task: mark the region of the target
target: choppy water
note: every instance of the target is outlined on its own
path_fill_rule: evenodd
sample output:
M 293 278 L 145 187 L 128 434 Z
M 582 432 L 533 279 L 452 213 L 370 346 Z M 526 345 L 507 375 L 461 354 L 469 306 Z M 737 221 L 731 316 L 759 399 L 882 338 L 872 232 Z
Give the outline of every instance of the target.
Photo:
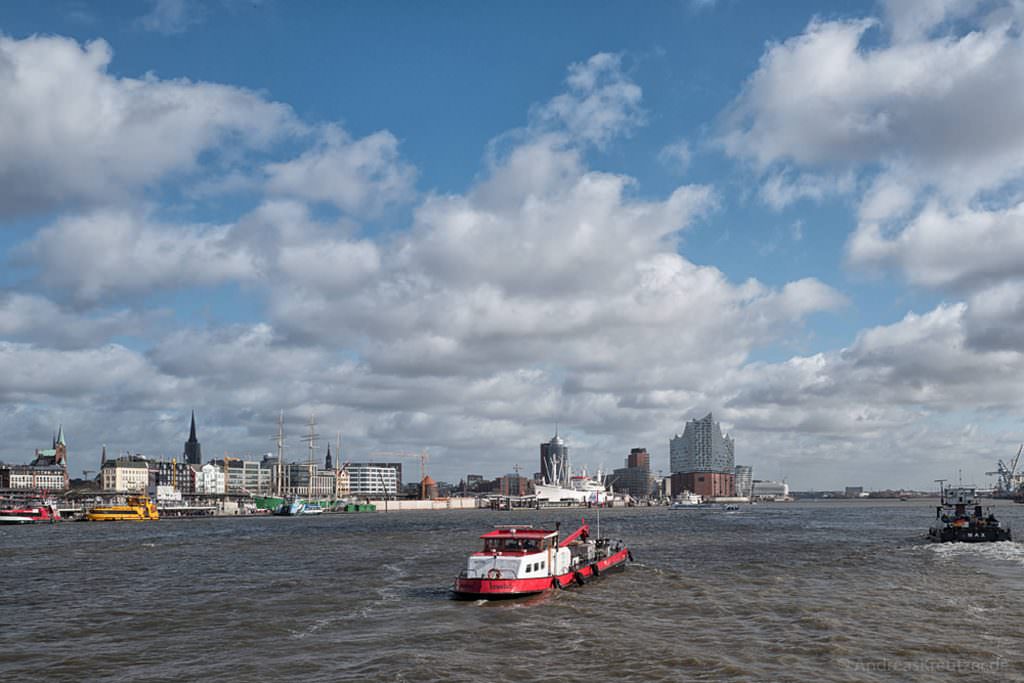
M 136 524 L 66 524 L 0 528 L 0 681 L 603 681 L 857 681 L 1024 681 L 1024 543 L 933 545 L 922 540 L 934 509 L 922 502 L 857 502 L 752 506 L 734 514 L 634 508 L 601 512 L 602 533 L 627 540 L 637 560 L 624 572 L 605 576 L 584 588 L 513 602 L 455 602 L 447 590 L 481 533 L 494 523 L 536 523 L 557 519 L 570 527 L 579 511 L 385 513 L 291 518 L 176 520 Z M 1024 541 L 1024 507 L 1006 503 L 997 509 Z

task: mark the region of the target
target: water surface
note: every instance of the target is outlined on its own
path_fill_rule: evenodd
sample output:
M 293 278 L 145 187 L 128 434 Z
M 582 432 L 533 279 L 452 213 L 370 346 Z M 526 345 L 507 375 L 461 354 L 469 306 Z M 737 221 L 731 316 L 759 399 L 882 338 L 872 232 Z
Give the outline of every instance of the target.
M 853 681 L 1024 680 L 1024 544 L 936 545 L 923 540 L 934 511 L 929 503 L 854 501 L 749 506 L 734 514 L 644 508 L 601 511 L 601 532 L 628 541 L 636 560 L 626 571 L 605 576 L 583 588 L 513 602 L 451 601 L 449 584 L 491 524 L 559 522 L 571 529 L 581 511 L 375 513 L 294 518 L 242 518 L 162 521 L 155 523 L 75 523 L 0 528 L 0 634 L 0 679 L 7 681 L 568 681 Z M 1002 502 L 996 512 L 1024 538 L 1024 507 Z M 595 511 L 582 511 L 593 525 Z

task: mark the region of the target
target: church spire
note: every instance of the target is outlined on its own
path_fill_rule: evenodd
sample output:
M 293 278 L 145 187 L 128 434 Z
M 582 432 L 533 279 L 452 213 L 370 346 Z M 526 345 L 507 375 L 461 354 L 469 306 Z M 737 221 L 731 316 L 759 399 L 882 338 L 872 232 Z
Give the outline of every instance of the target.
M 55 439 L 55 447 L 57 445 L 66 446 L 64 437 L 63 433 L 62 424 L 59 426 L 57 435 Z
M 183 456 L 186 463 L 194 465 L 199 465 L 202 463 L 201 446 L 197 438 L 196 431 L 195 415 L 193 409 L 191 418 L 190 433 L 189 440 L 185 443 Z
M 330 446 L 329 442 L 327 446 L 327 451 L 325 461 L 325 470 L 329 470 L 333 469 L 332 464 L 332 458 Z

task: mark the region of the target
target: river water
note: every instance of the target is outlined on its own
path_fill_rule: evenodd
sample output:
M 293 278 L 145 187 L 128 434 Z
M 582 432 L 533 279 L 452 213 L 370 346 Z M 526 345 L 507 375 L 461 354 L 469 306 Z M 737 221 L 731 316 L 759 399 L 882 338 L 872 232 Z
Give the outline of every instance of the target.
M 605 575 L 584 587 L 517 601 L 453 601 L 447 589 L 484 532 L 493 524 L 562 522 L 563 531 L 573 528 L 582 511 L 370 513 L 299 518 L 242 518 L 162 521 L 155 523 L 72 523 L 0 528 L 0 680 L 7 681 L 706 681 L 1024 681 L 1024 543 L 931 545 L 922 538 L 934 514 L 931 503 L 851 501 L 748 506 L 736 513 L 683 511 L 656 508 L 605 510 L 599 515 L 602 534 L 627 541 L 636 559 L 624 572 Z M 995 511 L 1024 538 L 1024 507 L 1000 502 Z M 594 527 L 593 510 L 583 512 Z

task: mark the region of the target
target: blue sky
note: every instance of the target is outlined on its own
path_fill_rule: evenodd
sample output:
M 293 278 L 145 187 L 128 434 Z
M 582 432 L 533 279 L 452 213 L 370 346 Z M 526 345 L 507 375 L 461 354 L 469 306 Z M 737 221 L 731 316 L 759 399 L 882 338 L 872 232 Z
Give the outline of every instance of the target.
M 433 474 L 443 480 L 536 467 L 537 445 L 559 420 L 578 465 L 619 467 L 630 447 L 645 445 L 667 470 L 667 441 L 689 419 L 714 411 L 758 477 L 787 477 L 794 488 L 918 486 L 962 468 L 978 480 L 1022 440 L 1017 375 L 1024 368 L 1021 197 L 1024 101 L 1012 86 L 1024 70 L 1019 8 L 1003 2 L 764 3 L 731 1 L 639 3 L 307 3 L 163 0 L 156 2 L 60 2 L 0 6 L 0 143 L 1 361 L 7 461 L 19 462 L 61 422 L 83 468 L 96 466 L 101 447 L 177 456 L 194 407 L 206 453 L 263 453 L 280 409 L 295 433 L 312 413 L 356 461 L 374 450 L 431 450 Z

